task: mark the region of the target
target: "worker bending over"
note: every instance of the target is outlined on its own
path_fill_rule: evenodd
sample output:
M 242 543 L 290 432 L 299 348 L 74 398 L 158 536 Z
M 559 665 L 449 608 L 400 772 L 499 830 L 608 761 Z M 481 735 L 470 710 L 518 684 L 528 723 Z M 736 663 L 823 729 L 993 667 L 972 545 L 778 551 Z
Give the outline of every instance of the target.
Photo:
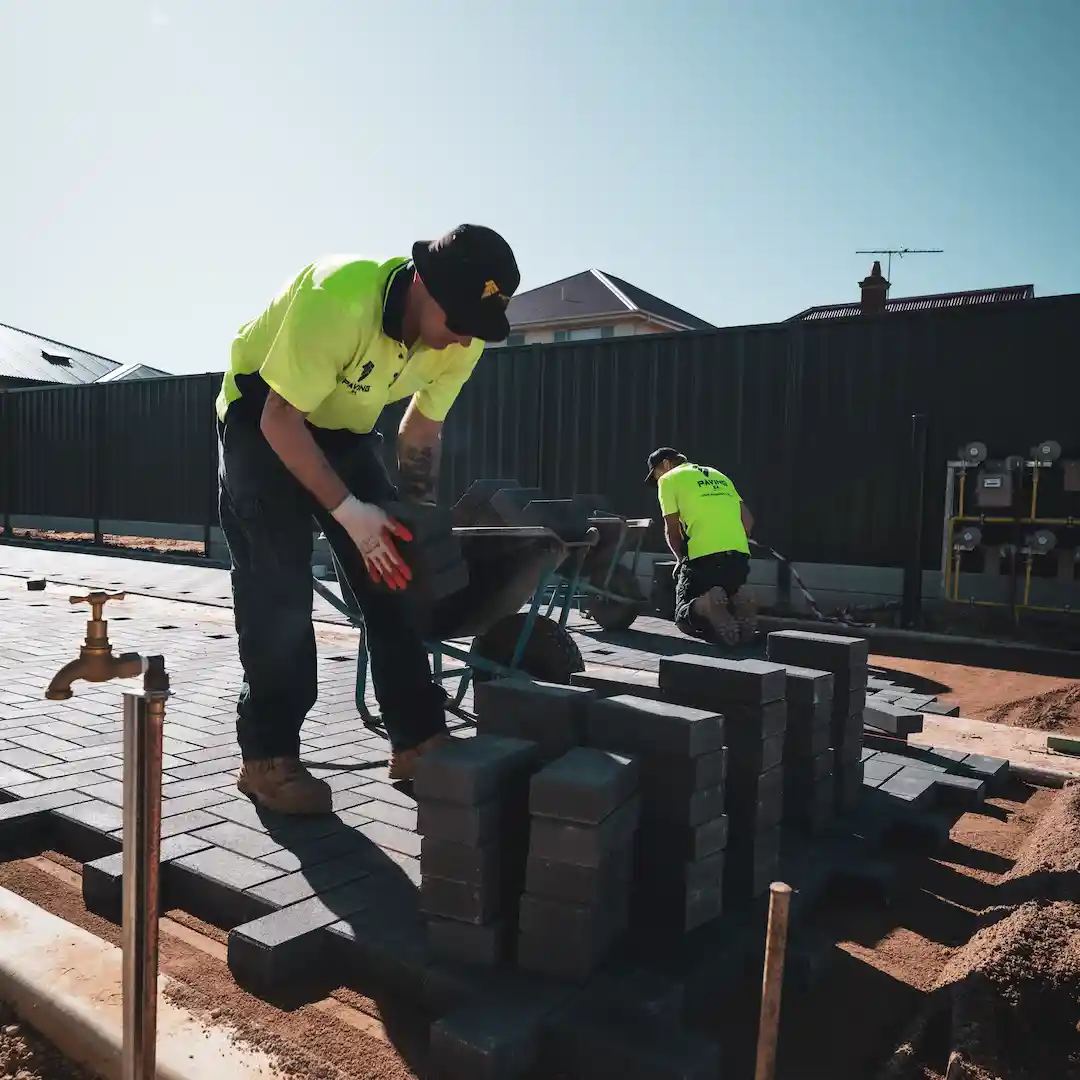
M 394 544 L 394 537 L 410 538 L 378 505 L 399 497 L 382 464 L 377 420 L 386 404 L 411 397 L 397 437 L 401 497 L 420 502 L 434 501 L 443 421 L 488 341 L 504 340 L 509 330 L 505 307 L 521 281 L 513 253 L 501 235 L 483 227 L 463 225 L 438 241 L 414 243 L 411 255 L 382 262 L 344 256 L 311 264 L 286 286 L 263 313 L 239 330 L 218 400 L 220 522 L 230 551 L 235 617 L 244 680 L 237 705 L 237 731 L 243 762 L 236 785 L 266 809 L 299 815 L 331 812 L 331 788 L 300 765 L 301 725 L 317 698 L 317 655 L 313 628 L 311 562 L 314 515 L 335 553 L 364 616 L 373 684 L 391 746 L 390 777 L 411 779 L 418 757 L 446 737 L 445 696 L 433 680 L 407 586 L 410 574 Z
M 749 571 L 749 536 L 754 519 L 729 478 L 716 469 L 691 463 L 672 447 L 662 447 L 649 455 L 647 481 L 657 485 L 667 544 L 677 560 L 675 620 L 680 630 L 690 635 L 707 637 L 731 645 L 754 638 L 757 623 L 755 603 L 746 584 Z

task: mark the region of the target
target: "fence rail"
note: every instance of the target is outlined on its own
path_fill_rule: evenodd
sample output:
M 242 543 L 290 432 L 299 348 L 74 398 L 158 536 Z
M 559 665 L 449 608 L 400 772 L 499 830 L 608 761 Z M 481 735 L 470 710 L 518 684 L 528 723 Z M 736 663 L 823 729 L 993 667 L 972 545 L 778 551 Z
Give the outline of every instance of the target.
M 972 308 L 503 349 L 486 354 L 455 406 L 445 428 L 441 497 L 453 500 L 478 476 L 510 476 L 558 495 L 602 491 L 625 514 L 655 514 L 654 495 L 641 484 L 645 457 L 656 445 L 668 444 L 729 474 L 755 513 L 761 537 L 799 561 L 897 567 L 911 561 L 913 531 L 911 415 L 928 416 L 927 473 L 924 477 L 922 563 L 927 570 L 938 566 L 945 463 L 967 439 L 984 440 L 995 454 L 1023 453 L 1039 439 L 1054 438 L 1076 452 L 1076 404 L 1080 399 L 1080 294 Z M 168 522 L 208 528 L 216 522 L 216 457 L 213 404 L 221 376 L 200 375 L 100 385 L 14 390 L 0 394 L 3 463 L 0 469 L 0 511 L 7 514 Z M 401 405 L 388 409 L 380 426 L 391 444 Z

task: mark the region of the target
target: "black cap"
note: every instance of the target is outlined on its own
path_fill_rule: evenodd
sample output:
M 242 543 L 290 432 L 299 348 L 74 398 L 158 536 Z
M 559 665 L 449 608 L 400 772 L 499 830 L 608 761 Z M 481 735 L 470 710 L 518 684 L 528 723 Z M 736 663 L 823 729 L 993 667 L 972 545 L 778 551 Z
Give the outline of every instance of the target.
M 672 447 L 662 447 L 653 451 L 648 458 L 648 472 L 645 478 L 646 483 L 654 481 L 654 471 L 657 466 L 668 460 L 674 461 L 680 464 L 686 462 L 687 458 Z
M 512 250 L 503 237 L 493 230 L 483 226 L 463 224 L 436 241 L 415 243 L 412 250 L 413 262 L 421 279 L 432 296 L 445 312 L 449 329 L 456 333 L 494 342 L 506 340 L 510 329 L 506 309 L 510 299 L 520 284 L 520 273 Z

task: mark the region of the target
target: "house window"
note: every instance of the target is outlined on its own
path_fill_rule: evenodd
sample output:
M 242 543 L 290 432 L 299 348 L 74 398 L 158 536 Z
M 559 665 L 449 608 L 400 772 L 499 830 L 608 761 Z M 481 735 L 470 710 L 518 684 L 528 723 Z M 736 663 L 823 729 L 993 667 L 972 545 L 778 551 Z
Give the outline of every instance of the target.
M 569 331 L 563 330 L 555 330 L 553 339 L 556 343 L 569 341 Z
M 505 343 L 507 347 L 525 345 L 525 333 L 511 333 L 506 339 Z
M 601 328 L 600 335 L 602 339 L 607 339 L 615 336 L 615 326 L 605 326 Z

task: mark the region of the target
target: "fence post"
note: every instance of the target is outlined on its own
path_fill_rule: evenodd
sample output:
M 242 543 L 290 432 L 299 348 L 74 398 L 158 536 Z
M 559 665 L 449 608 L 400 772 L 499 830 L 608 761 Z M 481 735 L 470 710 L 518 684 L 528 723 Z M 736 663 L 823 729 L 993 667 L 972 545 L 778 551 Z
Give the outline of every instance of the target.
M 93 520 L 94 546 L 101 547 L 104 543 L 101 525 L 101 511 L 104 482 L 103 476 L 104 464 L 104 455 L 102 451 L 102 443 L 104 436 L 102 393 L 102 387 L 92 387 L 82 391 L 91 395 L 89 412 L 91 467 L 91 508 Z
M 927 462 L 927 415 L 919 413 L 911 416 L 911 426 L 909 498 L 909 512 L 911 516 L 911 526 L 908 557 L 904 567 L 901 623 L 904 628 L 915 628 L 921 620 L 922 580 L 922 548 L 925 512 L 924 503 L 926 466 Z
M 5 539 L 11 539 L 11 507 L 14 497 L 14 437 L 12 431 L 13 424 L 11 400 L 10 394 L 0 391 L 0 447 L 3 451 L 3 472 L 0 482 L 3 499 L 3 530 Z

